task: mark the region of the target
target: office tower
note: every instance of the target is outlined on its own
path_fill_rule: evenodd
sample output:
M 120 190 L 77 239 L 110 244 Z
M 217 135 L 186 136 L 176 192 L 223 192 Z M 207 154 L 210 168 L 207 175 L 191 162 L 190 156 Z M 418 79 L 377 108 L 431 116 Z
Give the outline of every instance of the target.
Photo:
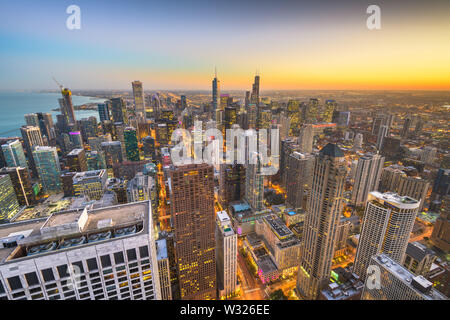
M 359 157 L 357 166 L 354 180 L 355 180 L 352 191 L 352 203 L 358 206 L 362 205 L 366 202 L 369 192 L 373 191 L 378 190 L 379 183 L 381 174 L 383 167 L 384 162 L 384 158 L 378 154 L 369 154 Z
M 250 206 L 255 210 L 259 210 L 263 209 L 264 187 L 264 175 L 262 175 L 262 167 L 260 159 L 258 153 L 254 152 L 249 155 L 250 159 L 246 169 L 245 188 L 245 198 Z M 253 165 L 251 159 L 255 159 Z
M 151 200 L 151 193 L 155 186 L 154 182 L 152 177 L 145 175 L 141 172 L 138 172 L 133 179 L 128 182 L 127 190 L 127 194 L 128 202 L 133 202 L 147 200 Z
M 87 154 L 86 155 L 87 171 L 106 169 L 106 163 L 103 151 L 89 151 L 85 153 Z
M 217 72 L 215 72 L 215 76 L 212 82 L 212 104 L 214 113 L 217 109 L 221 109 L 220 92 L 220 82 L 217 77 Z
M 256 105 L 257 107 L 259 106 L 260 98 L 260 78 L 259 74 L 256 74 L 254 78 L 254 82 L 252 86 L 252 90 L 250 99 L 251 103 Z
M 280 160 L 279 173 L 281 185 L 284 188 L 286 188 L 287 180 L 287 174 L 289 170 L 289 157 L 293 151 L 298 151 L 299 147 L 296 143 L 296 139 L 290 138 L 286 138 L 288 139 L 281 140 L 280 155 Z
M 423 129 L 424 124 L 424 120 L 420 117 L 419 117 L 415 127 L 414 132 L 415 136 L 420 136 L 421 133 Z
M 420 201 L 419 211 L 423 210 L 424 205 L 430 186 L 430 181 L 423 179 L 419 177 L 411 177 L 404 174 L 400 178 L 399 183 L 395 189 L 394 187 L 394 191 L 400 195 L 404 196 L 408 196 L 414 199 L 416 199 Z
M 124 131 L 124 139 L 127 159 L 131 161 L 139 161 L 140 157 L 138 143 L 136 132 L 136 129 L 132 127 L 126 127 Z
M 435 147 L 429 146 L 425 146 L 422 151 L 420 157 L 420 161 L 424 162 L 426 164 L 433 164 L 434 160 L 435 161 L 437 150 Z
M 156 159 L 156 150 L 155 141 L 154 137 L 150 136 L 146 136 L 148 137 L 143 138 L 142 142 L 143 144 L 143 149 L 144 157 L 147 159 L 152 159 L 154 162 Z
M 37 175 L 36 167 L 34 161 L 32 154 L 34 147 L 39 146 L 43 146 L 44 144 L 41 133 L 39 127 L 27 126 L 22 126 L 20 129 L 23 139 L 25 147 L 27 153 L 27 157 L 34 174 Z
M 437 257 L 434 251 L 428 248 L 423 244 L 419 242 L 416 241 L 408 243 L 402 264 L 403 266 L 411 272 L 416 275 L 428 276 L 431 269 L 433 263 L 436 261 Z
M 70 171 L 75 171 L 80 172 L 87 171 L 87 164 L 86 157 L 84 149 L 73 149 L 66 157 L 67 162 L 67 166 L 68 166 Z
M 306 104 L 303 110 L 303 118 L 306 122 L 304 123 L 313 124 L 318 122 L 319 108 L 319 100 L 315 98 L 311 98 L 308 103 L 309 104 Z
M 151 224 L 152 210 L 148 201 L 89 210 L 75 210 L 53 213 L 48 219 L 32 220 L 15 227 L 6 225 L 0 228 L 2 236 L 14 231 L 17 236 L 12 246 L 4 253 L 6 258 L 0 262 L 1 289 L 0 299 L 17 299 L 64 300 L 69 299 L 84 300 L 119 299 L 144 300 L 161 299 L 154 231 Z
M 356 150 L 361 149 L 363 144 L 363 135 L 361 133 L 357 133 L 355 136 L 354 140 L 353 149 Z
M 232 165 L 224 164 L 220 164 L 219 194 L 219 200 L 222 206 L 227 207 L 230 203 L 235 201 L 239 201 L 243 199 L 245 194 L 245 181 L 246 173 L 245 167 L 241 164 L 236 163 Z
M 113 122 L 117 122 L 128 123 L 128 118 L 126 106 L 124 99 L 120 97 L 121 98 L 112 98 L 111 101 L 111 113 Z
M 12 218 L 19 212 L 20 208 L 10 176 L 7 174 L 0 174 L 0 222 L 8 222 Z
M 420 275 L 416 276 L 403 267 L 396 261 L 384 254 L 379 254 L 372 257 L 369 264 L 380 270 L 380 286 L 379 290 L 372 282 L 372 278 L 367 278 L 361 298 L 363 300 L 448 300 L 445 296 L 433 288 L 433 284 Z
M 306 209 L 307 200 L 311 185 L 314 160 L 314 156 L 297 152 L 293 152 L 288 158 L 288 169 L 286 173 L 287 180 L 286 181 L 286 191 L 287 195 L 286 202 L 288 206 L 295 208 L 301 208 Z
M 161 290 L 161 300 L 172 300 L 172 295 L 170 269 L 170 264 L 167 245 L 167 239 L 162 238 L 155 241 L 158 267 L 159 278 Z
M 314 129 L 312 124 L 306 124 L 301 127 L 300 132 L 298 139 L 299 151 L 303 153 L 312 153 L 313 144 L 314 140 Z
M 145 117 L 145 103 L 144 92 L 142 84 L 142 82 L 138 81 L 133 81 L 132 84 L 133 93 L 135 108 L 136 115 L 139 113 L 143 116 Z
M 371 257 L 380 253 L 384 253 L 396 261 L 400 263 L 402 262 L 419 207 L 419 201 L 406 196 L 400 196 L 394 193 L 382 193 L 375 191 L 369 194 L 363 219 L 361 232 L 354 264 L 353 270 L 361 279 L 365 280 Z
M 186 300 L 216 299 L 215 219 L 214 204 L 214 186 L 213 167 L 206 164 L 174 166 L 169 172 L 170 182 L 169 186 L 171 203 L 171 217 L 174 230 L 175 251 L 181 299 Z
M 440 198 L 445 197 L 445 196 L 450 194 L 450 169 L 448 169 L 440 168 L 437 173 L 437 176 L 434 182 L 433 187 L 433 193 L 437 194 Z
M 67 120 L 68 124 L 72 124 L 76 123 L 76 121 L 73 104 L 72 101 L 72 94 L 70 90 L 66 88 L 61 88 L 61 93 L 63 97 L 62 99 L 59 99 L 59 102 L 61 110 L 61 114 L 63 114 Z
M 0 169 L 0 174 L 4 175 L 5 174 L 9 175 L 18 201 L 20 205 L 24 205 L 29 206 L 35 203 L 36 200 L 34 194 L 32 186 L 31 179 L 28 169 L 25 167 L 8 167 Z
M 59 192 L 61 189 L 60 170 L 60 166 L 56 148 L 52 147 L 40 146 L 36 146 L 33 152 L 33 158 L 35 163 L 39 178 L 43 188 L 47 192 Z
M 83 141 L 82 136 L 80 131 L 73 131 L 69 132 L 69 137 L 72 148 L 83 148 Z
M 122 154 L 122 145 L 120 141 L 113 141 L 109 142 L 103 142 L 101 143 L 101 147 L 104 153 L 105 159 L 106 164 L 107 168 L 113 168 L 114 165 L 117 164 L 121 163 L 123 161 Z
M 7 167 L 28 167 L 26 159 L 22 145 L 20 141 L 18 140 L 11 140 L 1 146 L 5 161 Z
M 237 235 L 233 229 L 232 223 L 226 211 L 218 211 L 216 219 L 216 254 L 217 276 L 217 284 L 220 297 L 229 298 L 236 292 L 237 276 Z
M 111 119 L 109 107 L 110 102 L 104 102 L 106 103 L 102 103 L 98 104 L 98 110 L 100 122 L 105 121 L 110 121 Z
M 337 104 L 335 100 L 326 100 L 325 104 L 324 109 L 321 115 L 321 122 L 324 122 L 328 123 L 332 122 L 332 119 L 334 111 L 337 107 Z
M 73 182 L 74 196 L 79 196 L 84 195 L 90 200 L 100 200 L 102 197 L 106 188 L 107 180 L 107 174 L 105 169 L 102 170 L 88 171 L 76 173 L 73 177 Z
M 383 144 L 384 138 L 388 136 L 389 128 L 388 126 L 384 125 L 382 125 L 379 130 L 378 133 L 376 146 L 378 147 L 376 148 L 380 150 Z
M 76 172 L 66 172 L 61 175 L 62 190 L 63 188 L 64 197 L 70 197 L 74 196 L 73 179 L 73 177 L 78 173 Z
M 24 115 L 25 121 L 27 126 L 34 126 L 39 127 L 39 122 L 38 115 L 35 113 L 29 113 L 31 114 L 26 114 Z
M 78 129 L 79 127 L 84 142 L 87 143 L 89 137 L 97 137 L 99 133 L 98 130 L 96 117 L 92 116 L 88 118 L 82 118 L 81 120 L 77 121 Z
M 434 245 L 444 252 L 450 252 L 450 195 L 446 195 L 442 200 L 441 208 L 439 217 L 437 218 L 432 231 L 431 240 Z
M 336 236 L 334 252 L 334 257 L 336 258 L 344 255 L 347 254 L 348 239 L 353 225 L 352 224 L 350 220 L 343 215 L 341 215 L 340 218 L 338 226 L 336 232 Z
M 227 129 L 231 129 L 233 125 L 237 124 L 237 111 L 236 107 L 230 106 L 226 106 L 224 109 L 224 120 L 223 118 L 224 128 Z
M 93 151 L 100 151 L 102 150 L 101 145 L 102 142 L 111 142 L 112 140 L 111 134 L 109 132 L 108 134 L 100 135 L 96 137 L 89 137 L 88 140 L 88 144 Z
M 410 129 L 412 122 L 412 121 L 411 117 L 406 117 L 408 118 L 405 118 L 401 133 L 402 134 L 400 134 L 402 138 L 408 138 Z
M 328 284 L 330 276 L 332 260 L 334 254 L 336 230 L 338 226 L 343 204 L 343 196 L 346 173 L 346 164 L 343 152 L 340 148 L 330 143 L 321 149 L 314 162 L 313 175 L 310 194 L 308 198 L 307 209 L 304 226 L 300 263 L 298 274 L 297 287 L 301 295 L 309 299 L 315 299 L 323 287 Z
M 381 154 L 387 158 L 385 159 L 389 161 L 393 160 L 397 160 L 401 159 L 402 156 L 401 143 L 400 139 L 392 137 L 385 137 L 382 142 L 382 145 L 380 151 Z

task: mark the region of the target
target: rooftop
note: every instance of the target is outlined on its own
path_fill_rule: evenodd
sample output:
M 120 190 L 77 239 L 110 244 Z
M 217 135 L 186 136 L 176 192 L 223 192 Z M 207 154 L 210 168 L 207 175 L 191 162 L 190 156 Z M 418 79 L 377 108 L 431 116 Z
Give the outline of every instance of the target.
M 337 157 L 344 157 L 344 153 L 343 152 L 336 144 L 328 143 L 327 145 L 320 150 L 320 154 L 325 155 L 336 158 Z
M 389 204 L 392 206 L 402 209 L 414 209 L 419 208 L 420 202 L 410 197 L 406 196 L 399 196 L 398 194 L 390 192 L 383 193 L 376 191 L 374 191 L 369 193 L 369 200 L 376 199 L 383 204 Z

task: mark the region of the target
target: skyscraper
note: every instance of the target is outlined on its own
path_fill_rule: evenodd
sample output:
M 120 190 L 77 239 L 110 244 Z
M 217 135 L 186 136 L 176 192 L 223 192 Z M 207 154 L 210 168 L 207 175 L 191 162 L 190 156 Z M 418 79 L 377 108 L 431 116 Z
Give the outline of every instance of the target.
M 10 177 L 18 201 L 20 205 L 24 205 L 28 206 L 34 204 L 36 199 L 35 198 L 32 187 L 31 178 L 28 169 L 24 167 L 8 167 L 0 169 L 0 174 L 8 174 Z
M 262 167 L 260 159 L 258 153 L 254 152 L 254 153 L 249 155 L 250 157 L 255 159 L 255 164 L 251 164 L 250 159 L 246 169 L 245 190 L 245 198 L 250 205 L 254 210 L 259 210 L 263 209 L 264 187 L 264 177 L 262 174 Z
M 32 170 L 34 175 L 37 175 L 37 171 L 32 153 L 35 146 L 44 146 L 44 144 L 41 133 L 40 128 L 36 126 L 22 126 L 20 129 L 22 135 L 30 166 Z
M 206 164 L 175 166 L 169 171 L 170 181 L 171 216 L 174 230 L 175 252 L 175 257 L 177 265 L 178 277 L 181 299 L 185 300 L 196 299 L 216 299 L 216 291 L 215 226 L 214 197 L 214 184 L 213 167 Z
M 100 200 L 102 197 L 106 188 L 107 178 L 107 174 L 105 169 L 101 170 L 89 171 L 79 172 L 74 175 L 72 179 L 73 183 L 74 196 L 78 196 L 82 195 L 86 196 L 90 200 Z
M 303 153 L 310 153 L 312 152 L 314 137 L 314 129 L 312 124 L 306 124 L 301 127 L 299 138 L 298 136 L 299 151 Z
M 59 99 L 60 109 L 61 107 L 61 112 L 66 118 L 68 123 L 70 124 L 74 124 L 77 122 L 76 121 L 73 104 L 72 101 L 72 95 L 71 91 L 67 88 L 61 88 L 62 99 Z
M 415 220 L 418 211 L 419 203 L 418 201 L 409 197 L 402 197 L 392 193 L 382 193 L 375 191 L 370 192 L 366 206 L 356 255 L 353 270 L 362 280 L 366 279 L 367 271 L 372 256 L 380 253 L 384 253 L 399 263 L 403 262 L 403 258 Z
M 74 149 L 66 156 L 67 162 L 67 167 L 68 165 L 70 171 L 74 171 L 81 172 L 86 171 L 88 170 L 87 165 L 86 157 L 84 149 Z
M 144 92 L 142 84 L 142 82 L 138 81 L 133 81 L 132 84 L 133 93 L 135 108 L 136 115 L 138 115 L 139 114 L 145 118 L 145 103 Z
M 378 154 L 366 154 L 358 159 L 358 163 L 354 180 L 355 180 L 354 185 L 352 191 L 352 203 L 358 206 L 363 205 L 367 199 L 369 192 L 376 190 L 378 190 L 378 187 L 383 166 L 384 162 L 384 158 Z
M 215 76 L 212 82 L 212 100 L 213 112 L 217 111 L 216 110 L 221 108 L 220 99 L 220 82 L 217 77 L 217 72 L 215 72 Z
M 343 152 L 340 148 L 333 144 L 329 143 L 323 148 L 315 158 L 311 188 L 311 192 L 308 198 L 307 209 L 304 226 L 303 235 L 303 239 L 297 283 L 297 288 L 301 295 L 309 299 L 315 299 L 323 287 L 328 284 L 330 276 L 332 260 L 335 246 L 336 231 L 338 226 L 343 204 L 343 196 L 346 173 L 346 165 Z
M 139 161 L 140 157 L 138 143 L 136 131 L 136 129 L 132 127 L 128 127 L 124 129 L 124 138 L 126 153 L 127 159 L 130 161 Z
M 229 203 L 242 200 L 245 194 L 245 167 L 241 164 L 236 163 L 232 165 L 226 164 L 220 164 L 219 194 L 219 200 L 223 207 L 228 207 Z
M 52 147 L 42 146 L 36 146 L 33 152 L 33 157 L 36 167 L 38 173 L 39 179 L 42 184 L 43 189 L 47 192 L 57 192 L 61 191 L 60 165 L 56 148 Z
M 233 229 L 231 220 L 226 211 L 217 212 L 216 223 L 216 253 L 217 275 L 217 282 L 219 294 L 221 297 L 228 298 L 232 296 L 236 291 L 237 277 L 237 235 Z
M 301 208 L 306 209 L 307 198 L 310 191 L 313 170 L 314 158 L 311 154 L 304 154 L 297 152 L 293 152 L 288 158 L 288 170 L 286 173 L 287 178 L 286 185 L 286 192 L 287 196 L 286 201 L 288 205 L 294 208 Z
M 109 103 L 107 102 L 103 103 L 99 103 L 98 106 L 98 110 L 100 122 L 104 121 L 108 121 L 111 120 L 109 108 Z
M 442 200 L 441 208 L 439 217 L 437 218 L 434 226 L 432 231 L 431 240 L 433 244 L 444 252 L 450 252 L 450 195 L 446 195 Z
M 6 166 L 11 167 L 28 167 L 26 159 L 22 145 L 19 140 L 11 140 L 1 146 L 4 157 L 6 164 Z
M 378 131 L 377 141 L 376 145 L 378 150 L 380 150 L 383 144 L 384 138 L 388 136 L 389 131 L 389 127 L 385 125 L 381 125 Z
M 109 142 L 103 142 L 101 143 L 101 147 L 104 153 L 105 159 L 106 164 L 107 168 L 113 168 L 114 165 L 117 164 L 121 163 L 123 161 L 122 152 L 122 145 L 120 141 L 113 141 Z
M 0 222 L 5 222 L 12 218 L 18 213 L 20 208 L 10 176 L 7 174 L 0 174 Z
M 256 74 L 254 78 L 254 82 L 252 86 L 251 96 L 250 99 L 251 103 L 256 105 L 258 107 L 260 100 L 260 78 L 259 74 Z
M 118 98 L 112 98 L 111 101 L 111 111 L 113 122 L 117 122 L 128 123 L 128 118 L 126 106 L 124 99 L 120 97 Z

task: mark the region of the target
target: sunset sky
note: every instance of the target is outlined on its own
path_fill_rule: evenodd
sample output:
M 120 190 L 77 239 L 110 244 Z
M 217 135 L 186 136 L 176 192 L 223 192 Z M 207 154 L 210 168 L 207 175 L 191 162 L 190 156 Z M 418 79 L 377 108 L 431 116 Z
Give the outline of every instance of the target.
M 36 1 L 2 1 L 0 15 L 0 90 L 33 89 L 56 89 L 52 75 L 71 89 L 130 89 L 132 80 L 142 80 L 145 89 L 209 89 L 216 65 L 223 90 L 250 89 L 255 70 L 259 70 L 262 90 L 277 89 L 450 89 L 450 1 L 345 1 L 243 1 L 228 0 L 216 1 L 86 1 L 82 0 Z M 381 30 L 368 30 L 366 26 L 366 9 L 371 3 L 381 6 Z M 81 9 L 81 30 L 67 30 L 66 25 L 66 7 L 76 3 Z

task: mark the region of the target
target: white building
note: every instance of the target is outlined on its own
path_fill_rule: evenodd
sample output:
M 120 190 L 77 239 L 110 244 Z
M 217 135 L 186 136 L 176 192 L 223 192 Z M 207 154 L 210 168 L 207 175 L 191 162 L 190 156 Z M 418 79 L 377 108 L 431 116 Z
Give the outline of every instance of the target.
M 216 229 L 216 254 L 217 276 L 220 297 L 230 297 L 237 289 L 237 235 L 233 229 L 231 220 L 226 211 L 217 212 L 216 221 L 217 224 Z
M 366 154 L 358 159 L 358 160 L 352 193 L 352 203 L 356 205 L 362 205 L 366 202 L 369 192 L 376 190 L 378 190 L 378 187 L 383 166 L 385 158 L 377 154 Z
M 379 286 L 378 289 L 372 278 L 367 278 L 363 291 L 361 299 L 364 300 L 448 300 L 445 296 L 433 288 L 433 284 L 422 276 L 416 276 L 396 262 L 384 254 L 380 254 L 371 258 L 370 263 L 373 268 L 379 270 Z M 377 272 L 376 271 L 373 277 L 375 280 Z
M 37 219 L 0 226 L 0 299 L 17 300 L 21 299 L 34 300 L 64 300 L 68 299 L 85 300 L 111 300 L 115 299 L 148 300 L 161 299 L 161 294 L 156 251 L 152 224 L 150 203 L 146 201 L 91 210 L 77 210 L 54 213 L 46 219 Z
M 389 193 L 371 192 L 369 195 L 363 219 L 361 232 L 354 264 L 353 270 L 361 279 L 365 280 L 370 260 L 372 256 L 380 253 L 384 253 L 400 264 L 403 260 L 419 206 L 419 201 L 406 196 L 399 196 L 394 193 Z

